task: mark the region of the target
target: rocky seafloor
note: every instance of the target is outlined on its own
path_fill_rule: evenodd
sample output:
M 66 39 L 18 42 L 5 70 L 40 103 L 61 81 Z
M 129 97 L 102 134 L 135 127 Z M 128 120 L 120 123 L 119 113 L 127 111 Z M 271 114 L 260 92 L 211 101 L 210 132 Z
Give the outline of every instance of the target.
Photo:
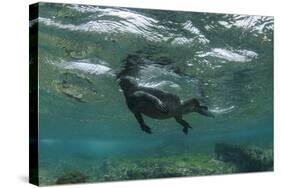
M 89 162 L 89 159 L 75 159 L 59 161 L 55 164 L 51 165 L 42 165 L 39 172 L 39 179 L 40 185 L 67 184 L 93 182 L 116 181 L 128 180 L 162 178 L 213 175 L 247 172 L 269 171 L 273 171 L 273 155 L 272 150 L 263 150 L 255 148 L 248 148 L 240 145 L 224 144 L 225 143 L 215 145 L 215 151 L 212 155 L 208 154 L 187 154 L 166 156 L 146 157 L 136 157 L 128 159 L 116 158 L 109 159 L 109 158 L 100 159 L 93 162 Z

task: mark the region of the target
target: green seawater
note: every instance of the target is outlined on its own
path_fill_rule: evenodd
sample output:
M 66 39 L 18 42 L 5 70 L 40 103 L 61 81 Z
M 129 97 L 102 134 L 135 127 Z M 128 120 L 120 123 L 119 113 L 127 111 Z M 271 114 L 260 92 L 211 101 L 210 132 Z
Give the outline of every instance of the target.
M 272 156 L 273 150 L 273 18 L 264 16 L 218 14 L 105 7 L 81 5 L 39 3 L 39 39 L 38 43 L 39 53 L 39 169 L 40 185 L 55 184 L 64 174 L 76 172 L 69 177 L 75 179 L 80 174 L 81 182 L 92 182 L 201 175 L 207 175 L 244 172 L 233 163 L 220 160 L 215 154 L 215 145 L 219 143 L 233 144 L 249 148 L 255 148 Z M 183 100 L 195 97 L 205 104 L 214 115 L 214 119 L 202 116 L 196 113 L 185 115 L 184 119 L 190 123 L 193 128 L 188 135 L 183 134 L 182 128 L 174 119 L 160 120 L 145 117 L 145 122 L 152 128 L 153 134 L 147 134 L 141 130 L 134 116 L 127 108 L 123 94 L 115 76 L 127 67 L 125 60 L 131 53 L 148 60 L 133 68 L 133 72 L 139 85 L 155 88 L 176 94 Z M 35 22 L 30 22 L 31 28 Z

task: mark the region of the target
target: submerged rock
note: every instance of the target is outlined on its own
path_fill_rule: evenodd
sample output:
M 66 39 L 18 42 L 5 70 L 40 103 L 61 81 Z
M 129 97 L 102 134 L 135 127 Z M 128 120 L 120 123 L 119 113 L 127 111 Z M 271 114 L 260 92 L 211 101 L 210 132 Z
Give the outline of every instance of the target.
M 97 92 L 94 87 L 94 85 L 91 81 L 91 80 L 86 77 L 73 73 L 72 73 L 67 72 L 62 74 L 60 79 L 58 80 L 54 80 L 52 84 L 52 85 L 58 93 L 61 93 L 70 98 L 73 99 L 78 102 L 87 102 L 91 97 L 95 96 Z
M 56 180 L 56 184 L 68 184 L 83 183 L 87 182 L 88 178 L 88 176 L 87 176 L 82 173 L 77 171 L 72 171 L 74 172 L 68 172 L 57 178 L 59 179 Z
M 234 164 L 235 164 L 238 169 L 239 172 L 246 172 L 265 171 L 269 171 L 273 169 L 273 156 L 272 152 L 267 152 L 260 149 L 253 148 L 249 148 L 242 145 L 238 145 L 222 143 L 220 143 L 215 145 L 215 152 L 218 159 L 225 162 L 230 162 Z

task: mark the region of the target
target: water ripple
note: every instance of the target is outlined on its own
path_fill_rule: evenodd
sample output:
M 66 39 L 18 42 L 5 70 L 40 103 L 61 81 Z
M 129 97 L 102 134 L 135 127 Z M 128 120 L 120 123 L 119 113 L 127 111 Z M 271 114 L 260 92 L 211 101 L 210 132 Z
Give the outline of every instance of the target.
M 153 32 L 137 26 L 134 24 L 127 21 L 122 21 L 118 22 L 109 20 L 101 20 L 89 21 L 89 22 L 78 25 L 70 24 L 64 24 L 53 20 L 49 18 L 47 18 L 39 17 L 39 22 L 44 24 L 48 26 L 53 26 L 62 29 L 66 29 L 72 31 L 94 32 L 99 33 L 130 33 L 139 35 L 144 37 L 152 41 L 162 41 L 163 36 L 159 34 Z
M 249 62 L 253 60 L 255 58 L 257 58 L 258 54 L 252 51 L 248 50 L 231 50 L 219 48 L 215 48 L 208 52 L 204 53 L 200 52 L 197 53 L 197 56 L 200 57 L 209 57 L 207 56 L 215 57 L 229 61 L 236 62 Z

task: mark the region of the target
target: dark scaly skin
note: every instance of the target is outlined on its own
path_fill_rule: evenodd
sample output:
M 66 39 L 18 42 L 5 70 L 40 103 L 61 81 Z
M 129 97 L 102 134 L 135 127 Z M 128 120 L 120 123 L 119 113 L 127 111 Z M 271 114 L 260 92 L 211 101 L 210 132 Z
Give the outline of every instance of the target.
M 179 97 L 173 94 L 162 91 L 157 89 L 145 87 L 141 87 L 137 85 L 131 77 L 124 77 L 120 79 L 120 85 L 122 89 L 125 96 L 127 105 L 130 110 L 134 115 L 140 125 L 141 129 L 145 132 L 150 134 L 152 133 L 150 127 L 147 126 L 144 121 L 142 115 L 145 115 L 152 118 L 159 119 L 164 119 L 173 118 L 183 127 L 183 131 L 186 135 L 188 132 L 188 128 L 193 128 L 183 118 L 183 114 L 194 112 L 198 112 L 204 115 L 207 115 L 200 112 L 200 110 L 205 109 L 207 110 L 207 107 L 200 105 L 197 99 L 193 99 L 186 101 L 182 104 Z M 211 116 L 210 114 L 206 116 Z

